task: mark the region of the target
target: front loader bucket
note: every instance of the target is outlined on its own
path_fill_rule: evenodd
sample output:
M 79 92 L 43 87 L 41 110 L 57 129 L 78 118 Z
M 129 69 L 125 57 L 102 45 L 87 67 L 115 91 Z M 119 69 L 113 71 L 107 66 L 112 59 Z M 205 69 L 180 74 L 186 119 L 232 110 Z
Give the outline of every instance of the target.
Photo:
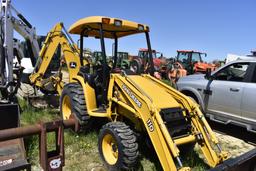
M 256 148 L 242 155 L 235 158 L 231 158 L 225 161 L 221 164 L 216 167 L 209 170 L 210 171 L 255 171 L 256 169 Z
M 27 162 L 26 157 L 26 152 L 25 150 L 23 138 L 16 138 L 18 139 L 14 139 L 6 141 L 1 141 L 0 144 L 0 171 L 5 170 L 21 170 L 23 169 L 30 170 L 30 164 Z M 15 128 L 20 126 L 20 115 L 19 106 L 16 104 L 0 104 L 0 130 L 2 130 L 10 128 Z

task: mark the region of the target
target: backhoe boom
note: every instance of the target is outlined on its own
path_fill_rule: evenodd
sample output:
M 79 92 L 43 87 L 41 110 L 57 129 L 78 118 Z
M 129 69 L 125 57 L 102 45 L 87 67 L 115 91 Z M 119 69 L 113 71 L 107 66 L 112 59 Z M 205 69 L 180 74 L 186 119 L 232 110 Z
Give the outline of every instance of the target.
M 69 81 L 72 82 L 72 76 L 77 75 L 81 66 L 79 54 L 79 50 L 76 45 L 70 43 L 66 33 L 63 31 L 64 29 L 63 23 L 57 23 L 47 35 L 46 39 L 42 48 L 39 55 L 39 60 L 37 61 L 38 69 L 38 70 L 33 73 L 30 77 L 30 80 L 32 84 L 34 84 L 39 87 L 50 91 L 55 91 L 56 89 L 58 93 L 61 94 L 64 84 L 62 80 L 62 75 L 61 71 L 63 63 L 65 63 L 68 70 L 69 76 Z M 49 66 L 49 65 L 52 61 L 54 54 L 60 45 L 63 56 L 60 60 L 60 67 L 58 72 L 54 75 L 50 76 L 50 78 L 45 78 L 44 76 Z

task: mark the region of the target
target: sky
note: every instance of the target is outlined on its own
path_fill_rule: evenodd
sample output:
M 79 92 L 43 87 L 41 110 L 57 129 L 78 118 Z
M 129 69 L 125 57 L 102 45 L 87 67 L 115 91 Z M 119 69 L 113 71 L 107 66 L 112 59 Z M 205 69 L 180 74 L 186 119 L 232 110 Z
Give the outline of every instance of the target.
M 256 49 L 256 0 L 159 0 L 155 1 L 151 0 L 97 0 L 99 1 L 77 0 L 70 1 L 64 0 L 12 0 L 12 4 L 19 12 L 23 14 L 32 25 L 36 27 L 37 35 L 45 35 L 56 23 L 61 22 L 68 28 L 79 19 L 90 16 L 100 15 L 125 19 L 149 25 L 152 48 L 163 53 L 167 57 L 175 57 L 177 49 L 196 50 L 205 52 L 209 55 L 203 60 L 210 61 L 216 59 L 224 59 L 228 53 L 243 55 L 249 54 L 252 49 Z M 130 38 L 125 38 L 120 43 L 119 51 L 127 51 L 134 55 L 138 54 L 138 49 L 146 46 L 145 35 L 137 35 Z M 99 41 L 88 40 L 85 46 L 94 50 L 99 50 Z M 111 46 L 112 42 L 107 42 L 107 53 L 111 55 Z M 73 39 L 78 40 L 77 35 Z

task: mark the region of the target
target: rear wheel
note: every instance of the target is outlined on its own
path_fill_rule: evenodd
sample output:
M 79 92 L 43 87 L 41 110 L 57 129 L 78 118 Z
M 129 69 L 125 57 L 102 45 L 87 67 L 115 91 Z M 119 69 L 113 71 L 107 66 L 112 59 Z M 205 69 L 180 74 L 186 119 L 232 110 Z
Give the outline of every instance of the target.
M 130 63 L 130 70 L 137 74 L 140 74 L 141 70 L 141 66 L 142 67 L 140 62 L 137 60 L 132 60 Z
M 71 113 L 72 114 L 75 114 L 74 115 L 78 120 L 80 124 L 84 125 L 88 124 L 90 117 L 87 112 L 86 104 L 84 94 L 83 89 L 80 84 L 76 83 L 69 83 L 64 86 L 60 99 L 60 109 L 63 120 L 66 120 L 72 117 Z
M 101 130 L 100 131 L 98 145 L 99 152 L 101 157 L 106 164 L 109 170 L 125 170 L 134 168 L 137 166 L 138 154 L 139 156 L 138 148 L 138 144 L 136 138 L 133 131 L 126 124 L 122 122 L 110 122 L 103 126 Z

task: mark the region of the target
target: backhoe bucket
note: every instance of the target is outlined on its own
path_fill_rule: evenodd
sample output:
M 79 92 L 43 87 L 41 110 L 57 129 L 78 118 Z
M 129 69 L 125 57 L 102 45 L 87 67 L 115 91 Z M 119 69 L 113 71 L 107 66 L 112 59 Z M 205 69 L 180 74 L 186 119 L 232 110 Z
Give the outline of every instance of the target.
M 6 141 L 1 141 L 0 144 L 0 171 L 3 170 L 21 170 L 23 169 L 30 170 L 30 164 L 27 162 L 26 157 L 26 151 L 25 151 L 23 138 L 16 138 L 18 139 L 14 139 Z M 10 128 L 15 128 L 20 126 L 20 115 L 19 106 L 16 104 L 0 104 L 0 130 L 2 130 Z
M 235 158 L 231 158 L 225 161 L 221 164 L 216 167 L 209 170 L 210 171 L 243 171 L 241 170 L 248 171 L 255 171 L 256 169 L 256 148 L 242 155 Z

